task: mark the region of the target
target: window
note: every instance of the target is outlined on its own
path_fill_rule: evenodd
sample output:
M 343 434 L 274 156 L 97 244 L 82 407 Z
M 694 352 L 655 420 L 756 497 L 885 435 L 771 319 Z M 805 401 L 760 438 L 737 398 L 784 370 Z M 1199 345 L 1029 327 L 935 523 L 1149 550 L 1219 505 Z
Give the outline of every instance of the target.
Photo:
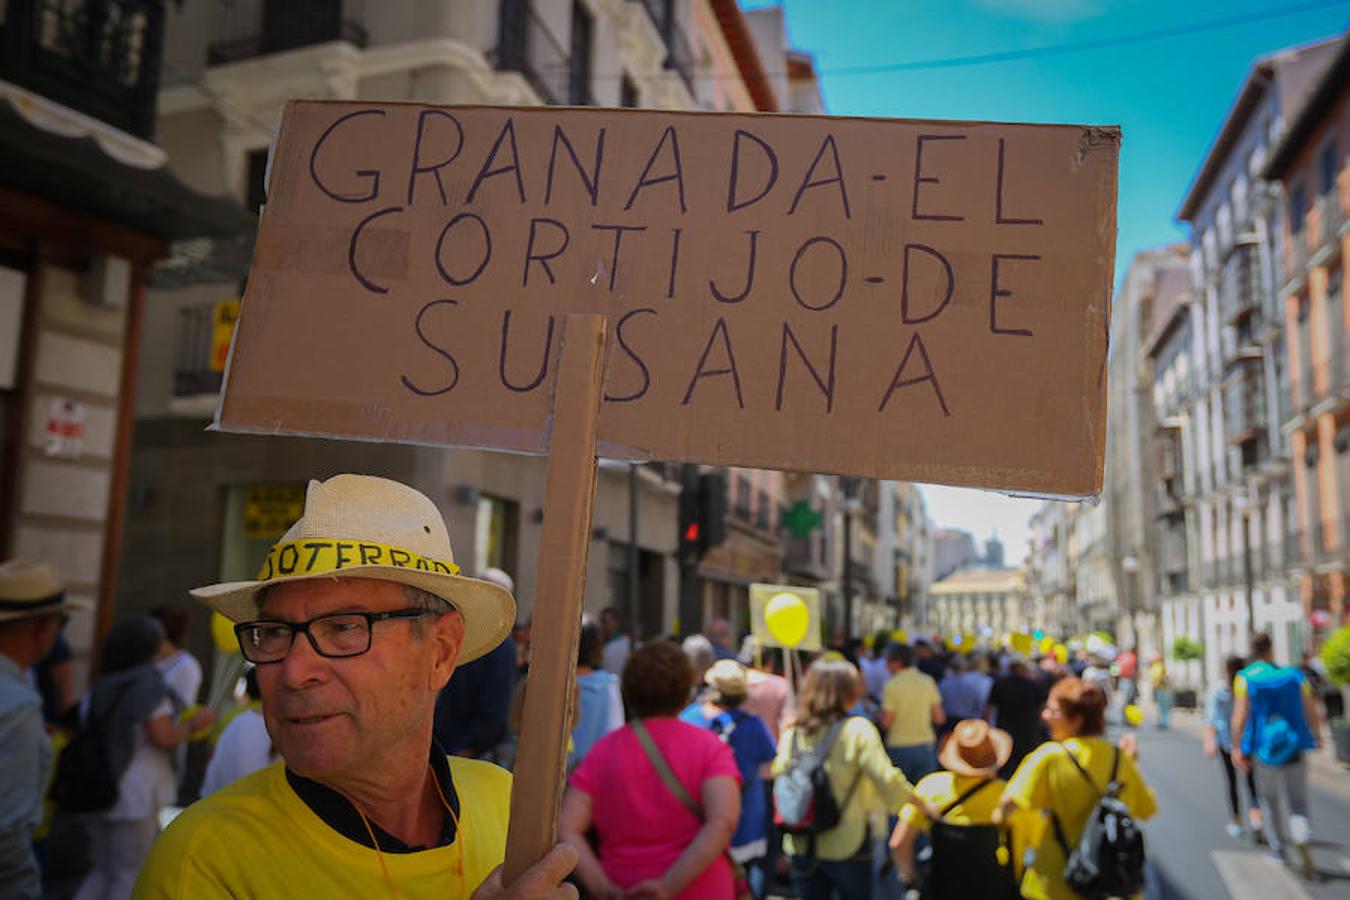
M 591 96 L 591 61 L 594 25 L 591 15 L 580 0 L 574 0 L 572 11 L 571 53 L 568 61 L 569 73 L 569 103 L 573 105 L 589 105 L 593 102 Z
M 640 96 L 638 87 L 631 77 L 627 73 L 622 77 L 620 92 L 620 106 L 627 108 L 637 108 L 640 104 Z
M 266 171 L 268 155 L 268 150 L 265 148 L 251 151 L 247 154 L 247 178 L 245 194 L 245 204 L 247 209 L 255 214 L 260 214 L 261 208 L 266 200 Z
M 750 481 L 746 475 L 742 474 L 737 477 L 737 484 L 735 516 L 744 521 L 750 521 L 751 515 L 752 491 Z
M 1305 184 L 1301 181 L 1291 188 L 1289 199 L 1290 231 L 1295 234 L 1301 233 L 1304 227 L 1304 222 L 1307 210 L 1307 194 Z
M 762 490 L 758 492 L 756 523 L 760 529 L 768 530 L 771 525 L 771 514 L 770 501 L 768 493 Z
M 1336 146 L 1334 138 L 1327 142 L 1318 155 L 1319 195 L 1325 195 L 1331 192 L 1334 187 L 1337 171 Z
M 476 517 L 475 540 L 475 573 L 480 573 L 489 566 L 499 568 L 513 575 L 518 572 L 517 555 L 519 520 L 519 505 L 513 501 L 484 495 L 479 498 Z

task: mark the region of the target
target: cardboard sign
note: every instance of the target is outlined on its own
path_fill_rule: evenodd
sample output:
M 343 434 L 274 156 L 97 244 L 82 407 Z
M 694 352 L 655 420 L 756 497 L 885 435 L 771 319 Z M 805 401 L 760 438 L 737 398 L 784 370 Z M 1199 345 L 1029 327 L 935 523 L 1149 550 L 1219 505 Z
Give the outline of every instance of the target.
M 568 312 L 602 313 L 610 325 L 599 435 L 601 455 L 828 472 L 1076 496 L 1099 494 L 1104 446 L 1105 366 L 1113 261 L 1119 132 L 1116 128 L 589 109 L 450 107 L 379 103 L 294 101 L 286 109 L 218 421 L 219 428 L 544 452 L 562 321 Z
M 816 588 L 788 585 L 755 583 L 750 585 L 749 595 L 751 632 L 758 641 L 767 646 L 780 647 L 784 645 L 774 634 L 766 621 L 766 609 L 773 598 L 781 594 L 793 594 L 804 603 L 808 615 L 805 636 L 794 649 L 811 652 L 817 652 L 823 649 L 821 637 L 822 623 L 820 592 Z

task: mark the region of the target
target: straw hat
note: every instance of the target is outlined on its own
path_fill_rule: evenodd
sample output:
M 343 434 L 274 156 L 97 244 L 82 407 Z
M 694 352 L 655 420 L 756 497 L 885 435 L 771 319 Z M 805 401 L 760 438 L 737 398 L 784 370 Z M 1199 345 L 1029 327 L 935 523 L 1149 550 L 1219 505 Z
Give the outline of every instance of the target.
M 723 659 L 715 662 L 704 674 L 704 682 L 723 697 L 745 697 L 748 692 L 748 676 L 746 668 L 735 659 Z
M 459 575 L 446 527 L 437 507 L 424 494 L 397 482 L 373 476 L 341 474 L 324 481 L 310 480 L 303 514 L 272 548 L 256 580 L 218 584 L 195 589 L 190 593 L 235 623 L 258 617 L 257 593 L 263 588 L 278 583 L 340 576 L 378 579 L 408 585 L 442 597 L 463 615 L 465 634 L 459 662 L 464 663 L 486 654 L 508 636 L 515 617 L 515 604 L 510 592 L 497 584 Z
M 91 608 L 85 603 L 67 599 L 64 594 L 65 588 L 54 566 L 15 559 L 0 564 L 0 622 L 10 621 L 71 611 L 87 611 Z
M 988 723 L 979 719 L 966 719 L 957 723 L 939 755 L 939 762 L 946 769 L 957 774 L 972 776 L 986 776 L 995 774 L 1010 757 L 1012 750 L 1012 737 L 1005 731 L 990 727 Z

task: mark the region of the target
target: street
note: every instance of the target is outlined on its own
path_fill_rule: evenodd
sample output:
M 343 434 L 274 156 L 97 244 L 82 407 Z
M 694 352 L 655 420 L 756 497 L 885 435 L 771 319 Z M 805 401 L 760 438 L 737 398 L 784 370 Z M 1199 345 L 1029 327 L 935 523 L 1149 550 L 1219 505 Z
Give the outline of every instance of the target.
M 1279 898 L 1344 898 L 1350 891 L 1350 772 L 1330 773 L 1325 769 L 1310 779 L 1311 817 L 1315 842 L 1314 857 L 1322 877 L 1319 883 L 1308 883 L 1268 859 L 1265 847 L 1255 847 L 1249 840 L 1230 838 L 1225 831 L 1226 817 L 1225 785 L 1220 763 L 1203 755 L 1197 716 L 1174 715 L 1172 731 L 1158 731 L 1151 723 L 1137 730 L 1141 766 L 1158 799 L 1159 814 L 1144 826 L 1150 865 L 1147 898 L 1159 900 L 1206 900 L 1231 897 L 1235 900 L 1272 900 Z

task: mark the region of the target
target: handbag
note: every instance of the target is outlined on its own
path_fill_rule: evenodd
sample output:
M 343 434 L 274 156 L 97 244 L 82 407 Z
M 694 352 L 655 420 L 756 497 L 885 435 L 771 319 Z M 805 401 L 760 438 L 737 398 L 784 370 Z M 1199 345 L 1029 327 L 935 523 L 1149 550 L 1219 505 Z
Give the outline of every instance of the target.
M 676 798 L 678 802 L 703 822 L 702 810 L 673 772 L 642 721 L 636 718 L 631 724 L 632 729 L 648 759 L 671 794 Z M 735 900 L 753 900 L 754 895 L 750 888 L 747 874 L 744 866 L 733 858 L 728 848 L 723 850 L 723 856 L 731 867 L 733 876 Z

